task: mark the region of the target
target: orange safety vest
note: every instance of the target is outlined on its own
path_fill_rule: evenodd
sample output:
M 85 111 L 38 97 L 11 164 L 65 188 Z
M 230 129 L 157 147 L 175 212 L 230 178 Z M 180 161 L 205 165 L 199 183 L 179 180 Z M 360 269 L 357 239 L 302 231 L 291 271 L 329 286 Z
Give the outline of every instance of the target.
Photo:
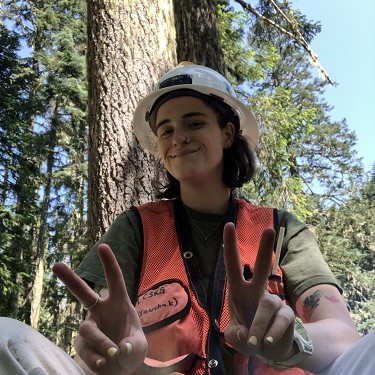
M 262 375 L 280 374 L 280 370 L 268 366 L 256 357 L 248 357 L 237 353 L 225 343 L 223 332 L 230 319 L 227 300 L 227 289 L 222 249 L 220 249 L 217 262 L 214 285 L 213 304 L 208 308 L 198 263 L 192 246 L 187 223 L 180 199 L 147 203 L 137 207 L 142 221 L 144 243 L 143 262 L 136 306 L 148 343 L 147 357 L 137 374 L 168 374 L 175 371 L 186 374 L 197 375 L 209 374 L 214 375 L 225 375 L 220 346 L 224 346 L 234 354 L 234 370 L 237 375 L 247 374 Z M 232 198 L 231 207 L 228 214 L 227 221 L 235 222 L 241 263 L 253 270 L 262 233 L 265 228 L 270 227 L 277 229 L 276 209 L 251 205 L 245 201 Z M 279 266 L 276 277 L 269 281 L 269 292 L 277 294 L 284 300 L 284 289 L 282 281 L 282 272 Z M 283 371 L 283 375 L 305 374 L 304 370 L 296 368 Z

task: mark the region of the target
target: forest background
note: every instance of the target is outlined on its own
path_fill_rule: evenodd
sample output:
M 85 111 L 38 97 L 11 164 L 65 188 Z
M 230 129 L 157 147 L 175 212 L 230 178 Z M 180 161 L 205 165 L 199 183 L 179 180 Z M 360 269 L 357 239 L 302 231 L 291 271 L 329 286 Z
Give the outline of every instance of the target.
M 139 148 L 132 131 L 132 116 L 136 103 L 151 89 L 157 78 L 180 61 L 186 60 L 209 66 L 225 74 L 236 89 L 238 95 L 256 114 L 261 130 L 261 140 L 256 150 L 257 162 L 256 177 L 239 192 L 254 203 L 270 205 L 289 210 L 307 223 L 316 236 L 323 254 L 341 284 L 353 318 L 362 334 L 375 329 L 375 162 L 370 173 L 365 173 L 356 152 L 356 136 L 345 121 L 333 120 L 330 115 L 331 107 L 323 98 L 324 92 L 333 82 L 310 47 L 311 40 L 322 30 L 319 21 L 309 20 L 288 1 L 264 0 L 255 1 L 171 0 L 52 0 L 2 0 L 0 4 L 0 315 L 19 319 L 36 328 L 71 354 L 72 340 L 82 316 L 82 308 L 49 271 L 55 261 L 64 261 L 74 268 L 120 212 L 132 206 L 154 198 L 150 181 L 158 176 L 153 157 Z

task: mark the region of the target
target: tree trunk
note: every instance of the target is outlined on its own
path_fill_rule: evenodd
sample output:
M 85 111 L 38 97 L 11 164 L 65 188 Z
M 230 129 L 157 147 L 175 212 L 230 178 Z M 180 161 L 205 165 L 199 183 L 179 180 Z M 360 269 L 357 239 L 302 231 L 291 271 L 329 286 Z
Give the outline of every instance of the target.
M 40 224 L 38 232 L 38 236 L 36 245 L 35 262 L 35 273 L 33 282 L 29 297 L 30 303 L 30 324 L 32 327 L 37 329 L 39 325 L 40 310 L 43 291 L 43 282 L 45 267 L 45 255 L 47 247 L 48 227 L 48 214 L 51 195 L 52 175 L 54 163 L 54 149 L 56 145 L 56 125 L 58 114 L 58 105 L 56 105 L 54 111 L 54 117 L 52 118 L 51 125 L 52 129 L 49 135 L 49 140 L 47 144 L 49 151 L 47 157 L 45 178 L 44 195 L 40 215 Z
M 218 15 L 216 0 L 173 0 L 176 30 L 177 50 L 177 57 L 178 61 L 189 61 L 198 64 L 202 64 L 220 72 L 225 75 L 225 68 L 223 52 L 220 45 L 220 37 L 217 19 Z
M 14 283 L 20 287 L 13 294 L 10 300 L 8 316 L 25 322 L 30 325 L 30 316 L 28 302 L 28 296 L 31 289 L 25 274 L 31 274 L 34 270 L 29 261 L 34 255 L 34 248 L 35 232 L 39 218 L 29 216 L 29 213 L 34 211 L 38 204 L 38 181 L 36 169 L 39 168 L 39 160 L 33 161 L 34 157 L 32 148 L 27 145 L 22 149 L 22 153 L 24 160 L 31 160 L 30 165 L 26 168 L 20 165 L 21 169 L 18 176 L 14 190 L 17 194 L 17 202 L 15 206 L 15 216 L 20 218 L 12 230 L 13 234 L 12 243 L 10 247 L 10 253 L 13 258 L 15 263 L 12 271 L 14 275 Z M 29 93 L 28 102 L 31 103 L 38 100 L 38 90 L 40 90 L 40 70 L 39 61 L 34 57 L 32 60 L 32 75 Z M 27 131 L 32 134 L 35 126 L 35 114 L 31 111 L 26 111 L 26 123 Z M 41 51 L 41 35 L 38 28 L 36 28 L 34 43 L 34 50 L 36 54 Z
M 88 0 L 88 70 L 89 92 L 89 172 L 88 203 L 89 213 L 88 234 L 90 247 L 101 236 L 118 214 L 132 205 L 144 202 L 153 198 L 151 179 L 155 175 L 154 158 L 140 148 L 136 142 L 132 126 L 133 111 L 139 100 L 148 93 L 157 78 L 176 63 L 174 22 L 171 0 L 116 0 L 112 1 L 100 0 Z

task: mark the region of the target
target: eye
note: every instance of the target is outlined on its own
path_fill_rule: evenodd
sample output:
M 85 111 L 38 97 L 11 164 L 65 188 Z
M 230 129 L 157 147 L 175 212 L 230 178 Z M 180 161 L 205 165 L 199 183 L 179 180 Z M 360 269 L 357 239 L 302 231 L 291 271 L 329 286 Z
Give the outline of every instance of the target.
M 195 122 L 191 122 L 189 125 L 189 128 L 194 129 L 196 129 L 201 127 L 205 124 L 201 121 L 194 121 Z
M 161 127 L 157 129 L 157 134 L 158 138 L 165 138 L 169 136 L 173 131 L 173 129 L 171 128 L 165 127 Z

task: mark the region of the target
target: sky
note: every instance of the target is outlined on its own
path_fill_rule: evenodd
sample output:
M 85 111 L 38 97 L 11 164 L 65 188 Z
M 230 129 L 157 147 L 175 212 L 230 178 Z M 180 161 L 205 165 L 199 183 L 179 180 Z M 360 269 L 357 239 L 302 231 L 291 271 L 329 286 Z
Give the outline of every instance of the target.
M 312 49 L 318 56 L 318 60 L 333 81 L 339 85 L 327 87 L 324 96 L 328 104 L 332 105 L 334 108 L 330 113 L 332 120 L 341 120 L 345 118 L 350 129 L 354 131 L 358 137 L 356 148 L 358 155 L 362 160 L 365 171 L 370 171 L 375 161 L 375 37 L 375 0 L 359 0 L 355 1 L 343 0 L 293 0 L 292 7 L 301 11 L 309 20 L 320 21 L 323 30 L 314 39 L 311 44 Z
M 350 129 L 356 133 L 357 139 L 356 151 L 362 160 L 365 171 L 370 171 L 375 161 L 375 31 L 374 17 L 375 13 L 375 0 L 291 0 L 290 5 L 294 8 L 299 9 L 309 20 L 321 22 L 322 30 L 313 40 L 311 44 L 312 49 L 318 56 L 318 60 L 333 81 L 337 83 L 337 86 L 326 86 L 325 99 L 334 108 L 330 113 L 332 120 L 346 119 Z

